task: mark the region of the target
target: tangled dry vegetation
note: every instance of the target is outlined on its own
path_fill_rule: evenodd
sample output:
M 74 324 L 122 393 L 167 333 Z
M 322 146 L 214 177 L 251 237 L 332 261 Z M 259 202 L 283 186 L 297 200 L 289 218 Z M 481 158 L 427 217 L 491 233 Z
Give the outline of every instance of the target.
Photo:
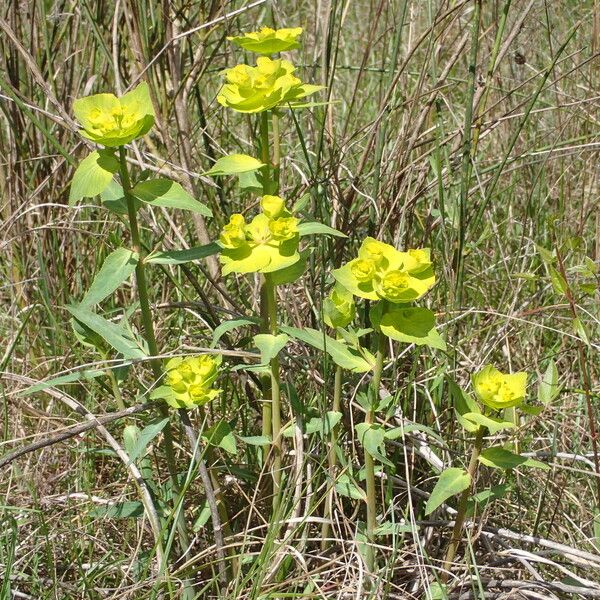
M 529 372 L 528 411 L 508 415 L 519 427 L 488 434 L 488 441 L 544 463 L 547 468 L 479 469 L 475 489 L 483 495 L 470 514 L 448 576 L 449 598 L 600 598 L 600 474 L 594 436 L 600 396 L 598 295 L 600 98 L 600 6 L 597 0 L 378 0 L 139 2 L 128 0 L 0 2 L 0 395 L 3 401 L 0 470 L 0 597 L 45 599 L 172 598 L 441 598 L 444 559 L 458 505 L 452 497 L 427 516 L 424 509 L 442 469 L 467 466 L 473 437 L 457 420 L 455 383 L 470 391 L 470 375 L 487 363 Z M 159 432 L 132 462 L 123 427 L 156 423 L 156 406 L 144 393 L 156 384 L 148 362 L 135 360 L 124 376 L 113 367 L 122 360 L 79 343 L 65 307 L 82 298 L 108 254 L 131 241 L 124 219 L 93 198 L 69 207 L 69 186 L 78 162 L 90 152 L 71 111 L 76 98 L 103 91 L 121 94 L 142 80 L 148 83 L 157 119 L 151 132 L 131 146 L 129 168 L 168 177 L 212 209 L 213 217 L 146 206 L 139 213 L 144 251 L 190 248 L 215 240 L 229 216 L 258 204 L 258 196 L 240 192 L 236 178 L 205 175 L 217 159 L 232 152 L 256 155 L 257 123 L 250 116 L 223 109 L 216 101 L 222 71 L 243 57 L 225 38 L 264 26 L 303 27 L 302 48 L 293 52 L 301 79 L 325 86 L 315 105 L 281 119 L 281 194 L 312 220 L 332 226 L 348 237 L 317 237 L 303 277 L 278 289 L 279 319 L 290 327 L 323 329 L 321 306 L 333 283 L 331 271 L 352 258 L 367 234 L 400 248 L 431 247 L 437 281 L 424 303 L 435 313 L 447 350 L 389 343 L 378 395 L 394 398 L 380 424 L 406 430 L 385 444 L 391 467 L 377 473 L 376 574 L 366 558 L 362 497 L 336 486 L 327 543 L 321 542 L 328 498 L 328 440 L 306 424 L 331 409 L 336 369 L 329 356 L 293 339 L 281 354 L 284 426 L 294 420 L 295 431 L 283 441 L 282 467 L 285 484 L 277 511 L 272 511 L 269 468 L 250 438 L 261 434 L 260 375 L 235 368 L 256 358 L 251 327 L 221 329 L 217 347 L 227 366 L 218 382 L 224 392 L 203 411 L 189 412 L 192 430 L 202 433 L 224 418 L 235 432 L 236 449 L 208 446 L 203 455 L 208 471 L 199 474 L 182 428 L 173 420 L 175 458 L 186 492 L 182 515 L 191 534 L 187 551 L 159 579 L 152 531 L 141 505 L 136 476 L 154 482 L 156 497 L 174 498 Z M 260 314 L 259 277 L 223 276 L 215 256 L 179 265 L 154 265 L 149 282 L 154 327 L 164 355 L 201 353 L 213 347 L 214 331 L 225 322 Z M 344 467 L 358 475 L 366 454 L 353 426 L 364 418 L 361 397 L 371 375 L 346 373 L 341 393 Z M 135 331 L 141 330 L 135 282 L 130 281 L 105 302 L 105 317 L 117 323 L 126 311 Z M 215 536 L 210 487 L 219 492 L 228 512 Z M 177 527 L 169 520 L 165 544 L 177 554 Z M 73 377 L 38 391 L 31 387 L 59 376 Z M 358 308 L 357 324 L 369 328 L 368 307 Z M 107 376 L 81 377 L 82 371 L 97 368 Z

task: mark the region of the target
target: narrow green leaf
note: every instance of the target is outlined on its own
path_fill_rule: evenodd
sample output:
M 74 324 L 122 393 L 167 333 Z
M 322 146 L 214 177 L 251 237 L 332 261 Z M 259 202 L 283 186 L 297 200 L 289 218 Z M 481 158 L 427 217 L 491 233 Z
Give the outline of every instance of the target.
M 556 293 L 564 296 L 568 288 L 567 283 L 559 271 L 550 265 L 547 265 L 548 272 L 550 277 L 553 288 Z
M 142 350 L 141 344 L 137 342 L 130 333 L 122 327 L 111 322 L 83 307 L 75 306 L 66 306 L 65 308 L 79 321 L 99 335 L 112 347 L 126 359 L 131 359 L 144 358 L 148 355 Z
M 289 340 L 288 335 L 284 334 L 273 335 L 271 334 L 258 334 L 253 337 L 254 342 L 261 354 L 261 364 L 265 365 L 270 363 L 271 360 L 274 359 L 285 346 Z
M 95 518 L 125 518 L 138 517 L 142 516 L 144 512 L 144 508 L 142 503 L 138 501 L 127 501 L 114 504 L 96 507 L 88 513 L 89 516 Z
M 337 478 L 335 485 L 336 492 L 342 496 L 358 500 L 366 501 L 366 494 L 345 472 Z
M 205 245 L 184 250 L 166 251 L 158 251 L 148 255 L 145 259 L 145 263 L 164 264 L 176 265 L 194 261 L 211 256 L 220 252 L 222 248 L 216 241 Z
M 161 178 L 141 182 L 136 185 L 133 190 L 133 195 L 137 198 L 146 203 L 155 206 L 188 210 L 209 217 L 213 215 L 208 207 L 192 197 L 189 193 L 185 191 L 181 185 L 168 179 Z
M 104 191 L 112 180 L 114 174 L 119 168 L 119 163 L 112 151 L 106 150 L 99 150 L 93 152 L 81 161 L 74 174 L 71 184 L 69 198 L 69 205 L 72 206 L 82 198 L 95 196 Z
M 349 236 L 329 226 L 322 223 L 316 222 L 303 222 L 298 225 L 298 228 L 300 237 L 311 235 L 328 235 L 345 238 Z
M 483 451 L 479 457 L 479 461 L 483 464 L 492 468 L 511 469 L 522 466 L 528 467 L 539 468 L 548 471 L 550 467 L 546 464 L 531 458 L 526 457 L 515 454 L 499 446 L 494 446 Z
M 442 472 L 430 496 L 425 508 L 425 514 L 427 515 L 431 513 L 449 498 L 462 492 L 470 487 L 471 483 L 471 478 L 469 474 L 466 470 L 459 468 L 449 468 Z
M 572 324 L 575 332 L 579 337 L 587 346 L 591 346 L 588 335 L 582 321 L 578 318 L 574 318 Z
M 147 447 L 151 442 L 165 427 L 169 421 L 168 417 L 161 419 L 153 419 L 138 435 L 134 445 L 129 453 L 129 458 L 132 463 L 136 461 L 136 459 L 144 453 Z
M 466 420 L 476 424 L 476 425 L 485 427 L 489 430 L 491 434 L 494 434 L 501 430 L 516 427 L 515 423 L 492 417 L 487 416 L 480 413 L 465 413 L 461 416 Z
M 512 490 L 512 486 L 509 484 L 500 484 L 489 489 L 481 491 L 470 498 L 467 505 L 467 516 L 472 517 L 476 509 L 480 510 L 495 500 L 503 498 L 508 492 Z
M 538 399 L 540 403 L 546 405 L 550 403 L 557 397 L 560 392 L 558 370 L 554 361 L 551 358 L 538 386 Z
M 50 387 L 54 387 L 60 385 L 68 384 L 84 380 L 90 380 L 106 374 L 106 370 L 91 369 L 93 370 L 86 370 L 78 371 L 46 380 L 31 386 L 19 392 L 20 397 L 32 394 L 39 391 L 42 391 Z
M 594 538 L 593 543 L 596 549 L 600 551 L 600 509 L 596 508 L 594 510 L 593 522 L 593 526 Z
M 321 331 L 309 328 L 302 329 L 286 326 L 281 326 L 278 328 L 293 337 L 306 343 L 322 351 L 326 351 L 335 363 L 345 369 L 358 373 L 370 371 L 374 365 L 366 360 L 357 350 L 349 347 L 344 343 L 329 336 L 324 335 Z
M 82 307 L 90 308 L 99 303 L 110 295 L 125 281 L 126 281 L 135 270 L 138 260 L 138 254 L 126 248 L 118 248 L 107 257 L 81 302 Z
M 223 335 L 233 330 L 243 326 L 260 324 L 260 319 L 256 318 L 241 318 L 222 322 L 221 324 L 214 329 L 213 334 L 212 341 L 210 345 L 211 349 L 217 347 L 218 342 Z
M 258 446 L 263 446 L 271 444 L 271 436 L 246 436 L 244 437 L 240 436 L 240 440 L 249 445 Z
M 201 507 L 198 516 L 192 525 L 192 529 L 194 533 L 198 533 L 206 524 L 210 518 L 211 514 L 210 507 L 206 499 L 201 505 Z
M 230 154 L 232 155 L 225 156 L 217 160 L 209 171 L 205 172 L 204 175 L 215 176 L 220 176 L 244 173 L 255 171 L 265 166 L 261 161 L 248 155 L 242 154 Z

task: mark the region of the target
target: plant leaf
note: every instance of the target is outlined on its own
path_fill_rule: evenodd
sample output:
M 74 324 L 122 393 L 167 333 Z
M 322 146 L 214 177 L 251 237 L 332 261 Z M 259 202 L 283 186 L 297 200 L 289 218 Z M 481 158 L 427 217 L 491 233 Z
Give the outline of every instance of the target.
M 271 334 L 259 334 L 254 336 L 253 340 L 261 354 L 261 364 L 265 365 L 269 364 L 272 359 L 276 358 L 279 353 L 285 346 L 289 340 L 288 335 L 284 334 L 273 335 Z
M 378 460 L 382 463 L 392 467 L 395 466 L 385 456 L 384 439 L 385 441 L 385 431 L 381 425 L 363 422 L 356 425 L 355 428 L 357 432 L 359 440 L 366 452 L 368 452 L 373 458 Z
M 169 421 L 168 417 L 161 419 L 155 419 L 149 422 L 149 423 L 139 434 L 129 454 L 130 462 L 134 463 L 136 459 L 143 454 L 150 443 L 165 427 Z
M 144 508 L 142 503 L 138 501 L 126 501 L 108 505 L 102 505 L 94 508 L 87 514 L 91 517 L 96 518 L 123 518 L 138 517 L 142 516 L 144 512 Z
M 208 444 L 218 447 L 220 447 L 230 454 L 237 454 L 237 446 L 234 433 L 230 425 L 227 421 L 222 420 L 212 426 L 207 430 L 203 432 L 202 437 Z
M 430 347 L 445 350 L 447 346 L 435 327 L 435 316 L 433 312 L 425 308 L 417 307 L 405 308 L 407 307 L 391 307 L 382 316 L 379 326 L 383 334 L 394 340 L 406 343 L 413 343 L 417 345 L 426 345 Z
M 470 487 L 471 483 L 471 478 L 469 474 L 466 470 L 459 468 L 448 468 L 442 472 L 430 496 L 425 508 L 425 514 L 427 515 L 431 513 L 449 498 L 462 492 Z
M 336 492 L 341 495 L 353 499 L 366 501 L 366 494 L 346 473 L 342 473 L 337 479 L 335 485 Z
M 339 237 L 347 238 L 347 235 L 325 224 L 317 222 L 303 222 L 298 225 L 298 229 L 300 237 L 311 235 L 329 235 Z
M 86 158 L 81 161 L 74 174 L 71 184 L 69 196 L 69 205 L 73 206 L 76 202 L 85 197 L 92 197 L 97 195 L 104 191 L 112 180 L 114 174 L 119 168 L 119 163 L 112 151 L 106 150 L 98 150 L 89 154 Z
M 220 176 L 244 173 L 255 171 L 265 166 L 261 161 L 248 155 L 242 154 L 230 154 L 232 155 L 224 156 L 216 161 L 209 171 L 205 172 L 204 175 L 215 176 Z
M 539 402 L 545 405 L 549 404 L 557 397 L 560 392 L 559 379 L 558 370 L 554 361 L 551 359 L 538 385 L 538 398 Z
M 467 508 L 467 516 L 473 516 L 476 508 L 482 508 L 495 500 L 503 498 L 508 492 L 512 490 L 512 486 L 509 484 L 501 484 L 473 495 L 468 501 Z
M 135 197 L 148 204 L 155 206 L 188 210 L 208 217 L 212 216 L 211 210 L 204 204 L 195 199 L 187 192 L 183 188 L 180 184 L 165 178 L 144 181 L 139 183 L 133 188 L 132 192 Z
M 518 455 L 511 452 L 500 446 L 494 446 L 484 450 L 479 457 L 479 461 L 483 464 L 492 468 L 511 469 L 521 466 L 537 468 L 548 470 L 551 468 L 546 464 L 534 459 Z
M 123 191 L 122 186 L 113 179 L 109 183 L 107 187 L 102 191 L 100 195 L 103 205 L 114 213 L 120 215 L 128 215 L 128 209 L 127 202 Z M 141 202 L 136 198 L 134 198 L 134 202 L 136 210 L 140 208 Z
M 99 335 L 112 347 L 126 359 L 131 359 L 144 358 L 148 355 L 143 351 L 141 344 L 127 331 L 122 327 L 111 322 L 84 307 L 74 306 L 66 306 L 65 308 L 80 322 Z
M 158 251 L 148 255 L 145 259 L 145 263 L 164 264 L 176 265 L 194 261 L 219 253 L 222 248 L 216 241 L 205 245 L 184 250 L 164 251 Z
M 465 419 L 462 415 L 469 413 L 481 413 L 479 406 L 475 400 L 466 392 L 451 378 L 447 376 L 447 381 L 450 393 L 454 406 L 455 414 L 459 422 L 464 429 L 472 433 L 476 432 L 480 427 L 472 421 Z
M 305 424 L 305 433 L 308 434 L 318 433 L 323 437 L 331 433 L 331 432 L 340 421 L 343 413 L 335 411 L 327 411 L 324 417 L 313 417 Z
M 90 287 L 81 301 L 80 306 L 90 308 L 99 303 L 110 295 L 125 281 L 126 281 L 135 270 L 138 260 L 138 254 L 126 248 L 118 248 L 106 258 L 100 270 L 96 275 Z
M 271 444 L 271 436 L 246 436 L 244 437 L 240 436 L 240 440 L 249 445 L 260 446 Z
M 19 392 L 19 396 L 24 396 L 47 389 L 47 388 L 77 382 L 81 380 L 91 380 L 100 376 L 106 375 L 106 370 L 102 369 L 102 370 L 93 369 L 91 370 L 83 370 L 52 378 L 33 385 Z
M 501 419 L 487 416 L 480 413 L 466 413 L 461 416 L 465 419 L 480 426 L 486 427 L 492 435 L 493 434 L 504 429 L 516 427 L 515 423 L 508 421 L 504 421 Z
M 278 328 L 291 336 L 308 344 L 323 352 L 327 352 L 331 358 L 338 366 L 356 373 L 360 373 L 370 371 L 374 365 L 366 360 L 357 350 L 349 347 L 344 343 L 329 336 L 323 334 L 321 331 L 309 328 L 302 329 L 286 326 L 281 326 Z
M 302 276 L 306 269 L 307 260 L 313 250 L 307 249 L 300 253 L 300 259 L 293 264 L 285 268 L 273 272 L 270 277 L 273 285 L 281 285 L 295 282 L 300 276 Z
M 222 322 L 221 324 L 214 329 L 213 334 L 212 341 L 210 345 L 211 348 L 215 348 L 218 342 L 223 335 L 237 328 L 248 325 L 256 325 L 260 324 L 260 319 L 256 318 L 241 318 Z

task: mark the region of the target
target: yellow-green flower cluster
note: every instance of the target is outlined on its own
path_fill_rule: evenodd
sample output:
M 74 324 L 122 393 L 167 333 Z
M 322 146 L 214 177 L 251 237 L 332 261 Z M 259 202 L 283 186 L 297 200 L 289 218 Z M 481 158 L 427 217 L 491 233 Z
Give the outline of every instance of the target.
M 287 28 L 275 30 L 268 27 L 262 27 L 260 31 L 247 33 L 241 36 L 228 37 L 227 39 L 242 48 L 252 52 L 265 55 L 269 55 L 281 52 L 301 48 L 297 39 L 302 33 L 302 28 Z
M 298 220 L 285 208 L 285 201 L 278 196 L 266 195 L 261 198 L 261 213 L 256 215 L 248 224 L 242 214 L 233 214 L 228 224 L 223 227 L 219 240 L 222 247 L 220 258 L 223 268 L 223 274 L 256 272 L 267 273 L 286 268 L 298 261 L 300 257 L 298 252 L 299 240 Z
M 472 376 L 472 381 L 475 393 L 479 401 L 488 407 L 494 410 L 500 410 L 520 405 L 524 401 L 526 394 L 527 372 L 519 372 L 512 374 L 506 374 L 502 373 L 491 365 L 487 365 L 481 370 Z
M 143 82 L 133 90 L 119 98 L 111 94 L 106 93 L 89 96 L 78 99 L 74 102 L 73 109 L 76 116 L 83 128 L 79 133 L 84 137 L 105 146 L 114 147 L 126 144 L 148 132 L 154 122 L 154 111 L 147 84 Z
M 367 237 L 359 249 L 358 257 L 333 272 L 334 276 L 338 282 L 356 296 L 371 300 L 386 300 L 393 303 L 407 303 L 419 299 L 434 285 L 435 281 L 429 249 L 413 249 L 406 252 L 400 252 L 390 245 Z
M 189 409 L 204 405 L 218 396 L 221 390 L 215 389 L 213 385 L 218 375 L 218 369 L 220 362 L 220 356 L 201 355 L 187 358 L 178 357 L 171 359 L 165 364 L 166 376 L 165 383 L 170 389 L 172 393 L 164 396 L 167 403 L 174 408 L 185 408 Z
M 322 86 L 304 84 L 300 79 L 293 75 L 295 68 L 289 61 L 282 59 L 272 60 L 267 57 L 262 56 L 257 59 L 256 67 L 241 64 L 223 71 L 226 80 L 217 97 L 217 101 L 224 106 L 245 113 L 256 113 L 293 103 L 321 89 Z
M 326 324 L 333 328 L 345 327 L 353 321 L 356 313 L 356 307 L 353 298 L 352 293 L 338 284 L 334 288 L 328 297 L 323 301 L 323 317 Z

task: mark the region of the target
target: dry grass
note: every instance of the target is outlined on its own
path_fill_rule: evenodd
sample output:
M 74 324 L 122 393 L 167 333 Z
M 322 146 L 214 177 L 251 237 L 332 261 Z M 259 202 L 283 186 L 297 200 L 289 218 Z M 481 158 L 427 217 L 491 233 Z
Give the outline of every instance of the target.
M 136 165 L 171 176 L 213 208 L 215 219 L 205 222 L 165 210 L 143 211 L 144 239 L 148 247 L 182 248 L 213 240 L 227 217 L 257 200 L 239 192 L 231 179 L 215 182 L 201 175 L 218 156 L 237 151 L 252 154 L 257 133 L 251 120 L 215 104 L 220 70 L 240 59 L 224 38 L 234 32 L 268 24 L 305 27 L 304 48 L 293 56 L 305 80 L 327 85 L 329 104 L 283 118 L 282 195 L 294 201 L 308 193 L 305 215 L 335 226 L 350 237 L 340 242 L 322 238 L 301 281 L 280 290 L 281 319 L 294 326 L 320 327 L 320 301 L 329 288 L 331 268 L 350 257 L 364 235 L 372 234 L 400 246 L 432 246 L 439 283 L 426 302 L 437 314 L 450 349 L 447 353 L 393 345 L 382 383 L 397 399 L 389 424 L 416 422 L 429 426 L 445 440 L 443 447 L 431 436 L 411 435 L 388 448 L 397 470 L 381 480 L 382 520 L 402 524 L 393 535 L 379 537 L 381 570 L 376 592 L 370 591 L 357 539 L 357 524 L 363 517 L 360 502 L 337 496 L 330 549 L 322 552 L 319 539 L 325 490 L 326 448 L 315 435 L 288 439 L 285 472 L 300 478 L 289 488 L 280 522 L 269 516 L 269 499 L 260 493 L 261 469 L 252 446 L 233 457 L 219 450 L 210 457 L 213 473 L 223 490 L 231 521 L 226 542 L 242 561 L 242 571 L 225 586 L 219 585 L 211 523 L 198 526 L 192 549 L 169 585 L 156 586 L 151 564 L 152 538 L 143 518 L 109 518 L 91 510 L 138 497 L 130 476 L 99 429 L 88 431 L 22 456 L 0 469 L 0 598 L 178 598 L 177 578 L 191 565 L 200 598 L 400 598 L 423 598 L 439 570 L 453 515 L 451 502 L 426 522 L 423 508 L 436 476 L 435 464 L 464 464 L 470 443 L 455 420 L 445 376 L 467 385 L 470 372 L 488 362 L 530 372 L 531 401 L 550 358 L 557 363 L 562 392 L 536 416 L 524 416 L 510 443 L 550 464 L 550 471 L 481 472 L 477 489 L 508 482 L 513 490 L 479 514 L 453 572 L 453 598 L 541 598 L 600 597 L 600 516 L 583 363 L 590 373 L 589 399 L 595 411 L 600 393 L 598 293 L 586 287 L 599 282 L 583 268 L 599 258 L 599 6 L 597 1 L 492 0 L 482 3 L 480 23 L 472 24 L 476 1 L 411 0 L 284 2 L 145 2 L 88 1 L 6 3 L 0 7 L 0 387 L 3 404 L 2 455 L 85 422 L 84 411 L 103 416 L 116 410 L 109 384 L 98 378 L 28 396 L 18 395 L 28 384 L 98 362 L 98 355 L 76 342 L 64 306 L 81 297 L 108 252 L 128 241 L 125 225 L 97 202 L 67 207 L 68 188 L 76 163 L 87 153 L 70 115 L 73 99 L 97 91 L 122 91 L 141 79 L 149 81 L 158 115 L 156 129 L 135 147 Z M 151 285 L 160 347 L 167 353 L 205 349 L 220 321 L 258 313 L 258 281 L 251 277 L 221 278 L 215 264 L 205 260 L 185 268 L 163 267 L 152 270 Z M 298 406 L 316 413 L 329 409 L 334 370 L 322 355 L 293 343 L 283 358 L 283 374 L 294 409 L 286 408 L 285 418 L 299 417 Z M 193 424 L 199 430 L 220 415 L 234 420 L 238 435 L 258 435 L 260 415 L 257 386 L 250 376 L 233 370 L 223 383 L 227 393 Z M 153 384 L 149 369 L 135 364 L 121 387 L 127 405 L 138 404 L 137 393 Z M 557 251 L 563 260 L 572 302 L 551 279 L 542 250 Z M 345 420 L 360 419 L 356 394 L 365 383 L 350 375 L 344 387 Z M 196 477 L 187 488 L 188 522 L 202 518 L 204 488 Z M 169 493 L 166 470 L 159 452 L 151 452 L 140 467 L 154 473 L 162 493 Z M 135 304 L 135 290 L 125 285 L 105 307 L 115 317 Z M 251 350 L 249 330 L 237 330 L 221 341 L 222 349 Z M 360 468 L 362 452 L 349 426 L 343 443 L 348 464 Z M 150 411 L 105 425 L 118 441 L 125 423 L 147 423 Z M 191 457 L 181 439 L 178 463 L 185 474 Z M 78 413 L 64 401 L 67 395 L 83 407 Z

